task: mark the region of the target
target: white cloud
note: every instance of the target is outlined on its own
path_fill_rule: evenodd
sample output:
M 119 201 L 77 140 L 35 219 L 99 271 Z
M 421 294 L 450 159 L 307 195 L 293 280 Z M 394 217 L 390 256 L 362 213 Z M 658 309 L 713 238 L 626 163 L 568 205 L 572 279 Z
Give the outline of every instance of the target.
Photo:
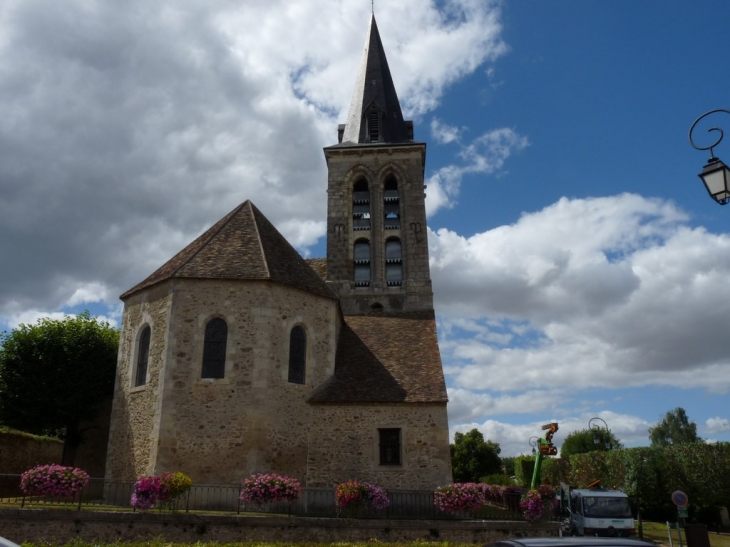
M 432 138 L 437 142 L 444 144 L 447 144 L 459 140 L 460 128 L 446 124 L 437 118 L 433 118 L 430 126 Z
M 325 234 L 326 173 L 321 147 L 335 142 L 337 123 L 344 121 L 367 29 L 370 6 L 365 2 L 333 3 L 329 0 L 214 3 L 193 0 L 156 2 L 97 0 L 70 0 L 60 3 L 26 0 L 0 3 L 0 193 L 0 255 L 14 258 L 0 262 L 0 320 L 34 309 L 50 310 L 99 298 L 108 302 L 146 276 L 244 199 L 250 199 L 303 252 Z M 448 0 L 437 5 L 416 0 L 403 0 L 378 7 L 378 24 L 406 116 L 421 116 L 435 107 L 448 85 L 507 52 L 501 34 L 499 1 Z
M 525 215 L 516 223 L 466 238 L 445 229 L 430 234 L 431 264 L 444 358 L 453 388 L 507 393 L 525 390 L 586 389 L 597 387 L 661 386 L 694 387 L 722 393 L 730 390 L 730 350 L 725 343 L 724 320 L 730 313 L 730 301 L 717 297 L 717 290 L 730 275 L 730 235 L 714 235 L 685 224 L 686 216 L 672 204 L 631 194 L 602 198 L 563 200 L 541 211 Z
M 22 325 L 27 325 L 29 326 L 37 324 L 39 320 L 43 319 L 58 320 L 62 320 L 66 317 L 75 317 L 77 314 L 60 312 L 53 312 L 37 310 L 25 310 L 24 312 L 11 316 L 8 321 L 9 328 L 15 329 Z M 113 313 L 108 316 L 102 315 L 95 316 L 96 322 L 108 322 L 111 327 L 118 327 L 120 317 Z
M 713 434 L 721 433 L 726 432 L 730 432 L 730 419 L 718 417 L 714 417 L 706 420 L 704 431 L 708 433 Z
M 454 206 L 460 191 L 461 183 L 464 177 L 471 174 L 492 174 L 501 170 L 504 166 L 505 161 L 513 154 L 527 147 L 529 143 L 527 138 L 508 128 L 501 128 L 486 132 L 467 144 L 462 144 L 458 155 L 463 162 L 459 165 L 453 164 L 442 167 L 429 177 L 427 181 L 428 191 L 426 202 L 427 215 L 432 216 L 442 207 L 450 208 Z M 441 139 L 457 140 L 456 129 L 442 124 L 436 120 L 432 124 L 432 132 Z

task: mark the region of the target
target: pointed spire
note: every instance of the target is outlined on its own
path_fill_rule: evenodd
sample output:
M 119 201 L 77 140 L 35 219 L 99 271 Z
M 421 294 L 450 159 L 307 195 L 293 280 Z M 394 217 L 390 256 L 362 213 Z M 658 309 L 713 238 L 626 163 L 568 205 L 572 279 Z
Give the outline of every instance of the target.
M 356 81 L 355 89 L 352 97 L 348 116 L 340 142 L 359 143 L 395 143 L 413 141 L 413 126 L 411 121 L 404 121 L 397 95 L 392 79 L 374 15 L 372 13 L 369 30 Z

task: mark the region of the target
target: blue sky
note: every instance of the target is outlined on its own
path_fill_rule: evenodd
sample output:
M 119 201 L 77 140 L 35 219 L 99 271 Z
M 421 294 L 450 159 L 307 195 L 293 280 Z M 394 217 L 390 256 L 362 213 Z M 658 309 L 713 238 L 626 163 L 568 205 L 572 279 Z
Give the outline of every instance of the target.
M 442 352 L 451 402 L 449 408 L 452 433 L 478 427 L 510 456 L 531 450 L 526 441 L 546 422 L 559 421 L 557 444 L 572 430 L 584 428 L 598 415 L 627 446 L 648 444 L 647 430 L 667 411 L 682 405 L 705 439 L 730 441 L 730 352 L 724 328 L 730 313 L 723 283 L 730 277 L 730 209 L 711 202 L 697 176 L 709 154 L 691 149 L 686 134 L 694 119 L 709 109 L 730 107 L 729 36 L 721 24 L 730 18 L 730 5 L 723 2 L 526 2 L 379 0 L 374 10 L 405 115 L 414 119 L 417 139 L 428 141 L 427 173 L 431 264 Z M 245 198 L 252 200 L 306 256 L 323 256 L 326 172 L 321 148 L 335 142 L 337 124 L 344 121 L 368 24 L 370 2 L 358 0 L 259 3 L 159 2 L 68 1 L 58 6 L 35 0 L 11 0 L 0 7 L 0 252 L 0 329 L 85 308 L 117 322 L 121 312 L 118 297 Z M 730 128 L 730 115 L 718 114 L 709 122 Z M 730 140 L 715 151 L 730 160 Z

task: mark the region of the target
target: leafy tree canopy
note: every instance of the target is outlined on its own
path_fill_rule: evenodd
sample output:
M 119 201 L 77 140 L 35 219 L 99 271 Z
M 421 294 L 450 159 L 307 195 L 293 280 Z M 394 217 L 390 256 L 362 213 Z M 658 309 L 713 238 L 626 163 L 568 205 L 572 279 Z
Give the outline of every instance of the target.
M 624 447 L 611 431 L 603 428 L 598 429 L 586 429 L 575 431 L 566 436 L 560 449 L 560 458 L 567 458 L 576 454 L 586 453 L 596 451 L 605 451 Z
M 655 426 L 648 430 L 652 448 L 656 447 L 685 444 L 703 441 L 697 434 L 697 426 L 695 422 L 690 422 L 685 410 L 680 407 L 678 407 L 673 410 L 667 412 L 664 418 Z
M 82 421 L 93 419 L 101 402 L 110 397 L 113 392 L 119 335 L 118 331 L 105 322 L 92 318 L 87 311 L 77 316 L 66 316 L 63 320 L 41 319 L 34 325 L 21 325 L 11 332 L 0 335 L 0 424 L 36 434 L 60 434 L 65 438 L 64 463 L 73 464 L 74 449 L 83 440 L 79 426 Z
M 455 482 L 478 482 L 480 478 L 492 474 L 500 474 L 502 464 L 499 454 L 501 450 L 498 443 L 484 440 L 483 434 L 475 428 L 465 434 L 457 432 L 454 437 L 454 444 L 450 445 L 451 450 L 453 477 Z

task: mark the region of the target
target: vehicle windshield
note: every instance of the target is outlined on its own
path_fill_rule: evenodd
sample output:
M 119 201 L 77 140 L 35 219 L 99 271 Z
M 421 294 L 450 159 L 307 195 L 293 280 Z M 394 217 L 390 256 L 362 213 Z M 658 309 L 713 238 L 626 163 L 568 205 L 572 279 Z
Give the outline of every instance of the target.
M 631 518 L 632 516 L 628 498 L 596 497 L 584 497 L 583 502 L 584 516 L 596 518 Z

